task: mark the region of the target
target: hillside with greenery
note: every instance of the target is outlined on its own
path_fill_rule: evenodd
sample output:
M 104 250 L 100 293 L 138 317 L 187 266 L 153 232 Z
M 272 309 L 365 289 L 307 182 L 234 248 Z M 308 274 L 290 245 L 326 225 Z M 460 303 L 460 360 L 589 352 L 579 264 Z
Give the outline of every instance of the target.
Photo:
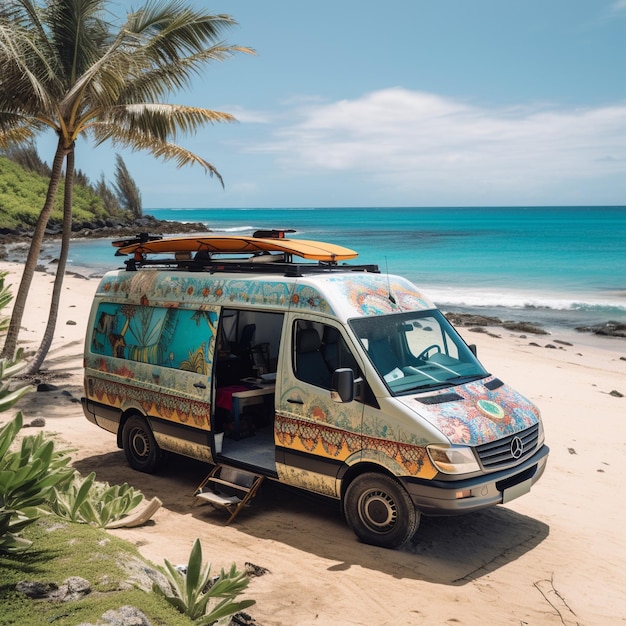
M 73 236 L 97 237 L 134 235 L 138 232 L 169 233 L 204 232 L 208 230 L 204 224 L 163 221 L 142 213 L 141 192 L 118 154 L 112 183 L 107 183 L 104 176 L 95 184 L 91 183 L 85 174 L 80 171 L 75 173 L 73 191 Z M 44 204 L 50 178 L 50 167 L 39 158 L 34 147 L 0 153 L 0 242 L 26 239 L 34 227 Z M 55 201 L 55 206 L 48 224 L 48 233 L 59 237 L 62 225 L 64 181 L 62 179 Z
M 24 169 L 20 164 L 4 156 L 0 156 L 0 228 L 14 229 L 21 227 L 31 227 L 35 224 L 44 204 L 50 178 L 33 171 Z M 115 217 L 128 219 L 130 215 L 123 211 L 109 212 L 105 208 L 103 199 L 89 186 L 75 183 L 73 193 L 73 218 L 76 223 L 87 222 Z M 63 182 L 62 180 L 49 225 L 62 224 Z

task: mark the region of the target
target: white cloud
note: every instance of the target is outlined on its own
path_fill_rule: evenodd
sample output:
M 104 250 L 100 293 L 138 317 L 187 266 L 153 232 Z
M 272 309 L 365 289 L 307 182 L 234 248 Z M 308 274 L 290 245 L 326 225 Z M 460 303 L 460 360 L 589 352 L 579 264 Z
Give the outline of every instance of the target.
M 600 179 L 626 172 L 626 104 L 580 109 L 566 109 L 539 105 L 498 109 L 478 106 L 432 94 L 397 88 L 390 88 L 365 95 L 361 98 L 324 104 L 310 104 L 293 110 L 296 121 L 278 128 L 272 141 L 248 147 L 251 151 L 275 154 L 283 169 L 316 176 L 324 172 L 356 173 L 395 191 L 410 192 L 456 185 L 470 192 L 486 188 L 506 193 L 527 192 L 530 185 L 539 192 L 578 182 L 582 179 Z
M 612 13 L 622 13 L 622 12 L 626 13 L 626 0 L 617 0 L 611 5 L 610 9 Z
M 219 110 L 226 111 L 235 117 L 238 122 L 242 123 L 265 124 L 270 123 L 272 118 L 268 113 L 251 109 L 247 109 L 238 105 L 226 105 Z

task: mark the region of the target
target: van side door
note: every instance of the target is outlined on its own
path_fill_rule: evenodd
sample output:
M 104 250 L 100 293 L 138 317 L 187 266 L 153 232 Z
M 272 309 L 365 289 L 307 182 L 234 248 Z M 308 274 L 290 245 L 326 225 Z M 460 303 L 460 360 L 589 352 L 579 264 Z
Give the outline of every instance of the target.
M 339 497 L 338 473 L 348 458 L 360 451 L 363 414 L 363 404 L 358 400 L 339 404 L 331 398 L 332 373 L 339 367 L 352 367 L 355 379 L 359 377 L 362 368 L 340 324 L 299 313 L 292 314 L 285 325 L 281 353 L 280 383 L 277 387 L 275 433 L 279 463 L 277 468 L 280 479 L 284 482 L 333 497 Z

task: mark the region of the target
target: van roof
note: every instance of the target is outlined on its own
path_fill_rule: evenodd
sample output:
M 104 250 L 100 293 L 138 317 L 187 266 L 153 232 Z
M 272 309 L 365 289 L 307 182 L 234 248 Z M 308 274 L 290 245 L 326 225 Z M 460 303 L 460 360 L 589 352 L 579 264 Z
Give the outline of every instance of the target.
M 377 273 L 344 271 L 308 273 L 303 276 L 288 276 L 275 274 L 211 272 L 204 272 L 162 269 L 135 271 L 120 270 L 109 272 L 102 278 L 96 293 L 96 298 L 132 306 L 156 306 L 198 309 L 209 309 L 216 306 L 273 310 L 298 310 L 332 316 L 343 321 L 353 318 L 436 308 L 410 281 L 398 276 Z
M 405 311 L 436 308 L 412 283 L 401 277 L 381 274 L 377 265 L 356 265 L 338 262 L 356 258 L 357 252 L 339 245 L 323 242 L 286 238 L 284 234 L 295 232 L 291 230 L 258 231 L 251 236 L 228 236 L 200 235 L 188 237 L 170 238 L 142 233 L 131 239 L 113 241 L 117 256 L 132 255 L 125 263 L 127 269 L 108 273 L 101 281 L 97 296 L 134 305 L 170 306 L 194 308 L 217 306 L 251 306 L 276 310 L 307 310 L 334 316 L 342 320 Z M 293 261 L 295 256 L 306 260 L 302 262 Z

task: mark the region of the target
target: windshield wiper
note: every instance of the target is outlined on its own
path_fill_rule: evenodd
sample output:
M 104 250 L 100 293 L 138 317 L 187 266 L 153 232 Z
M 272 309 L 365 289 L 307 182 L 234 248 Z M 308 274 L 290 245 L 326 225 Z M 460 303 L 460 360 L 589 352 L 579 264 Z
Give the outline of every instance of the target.
M 429 382 L 424 384 L 407 386 L 406 388 L 399 387 L 395 387 L 394 391 L 404 393 L 412 393 L 424 391 L 436 390 L 448 387 L 450 385 L 448 381 L 439 381 L 437 382 Z
M 482 374 L 474 374 L 462 376 L 457 376 L 446 381 L 449 384 L 455 386 L 460 385 L 482 379 L 490 375 L 487 373 Z
M 484 374 L 475 374 L 460 376 L 461 375 L 445 380 L 436 380 L 417 385 L 408 385 L 396 384 L 391 388 L 397 393 L 411 393 L 443 389 L 447 387 L 456 386 L 482 379 L 490 375 L 486 373 Z

